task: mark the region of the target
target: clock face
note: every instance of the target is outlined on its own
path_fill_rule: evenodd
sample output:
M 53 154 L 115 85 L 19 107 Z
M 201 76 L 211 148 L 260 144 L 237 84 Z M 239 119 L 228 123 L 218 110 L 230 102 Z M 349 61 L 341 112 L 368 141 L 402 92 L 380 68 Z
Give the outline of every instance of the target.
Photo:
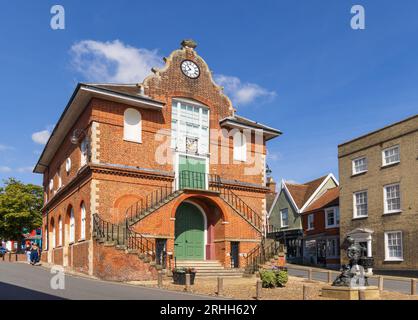
M 188 77 L 194 79 L 198 78 L 200 74 L 200 71 L 198 66 L 193 62 L 189 60 L 184 60 L 181 64 L 181 69 L 184 74 Z

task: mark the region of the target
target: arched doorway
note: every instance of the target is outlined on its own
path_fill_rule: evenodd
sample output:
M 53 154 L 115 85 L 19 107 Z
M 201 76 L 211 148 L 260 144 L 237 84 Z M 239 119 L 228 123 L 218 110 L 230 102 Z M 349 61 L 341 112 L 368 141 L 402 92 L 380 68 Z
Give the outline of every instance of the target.
M 205 242 L 206 218 L 204 211 L 196 205 L 189 202 L 184 202 L 176 209 L 175 232 L 175 256 L 177 260 L 205 260 Z

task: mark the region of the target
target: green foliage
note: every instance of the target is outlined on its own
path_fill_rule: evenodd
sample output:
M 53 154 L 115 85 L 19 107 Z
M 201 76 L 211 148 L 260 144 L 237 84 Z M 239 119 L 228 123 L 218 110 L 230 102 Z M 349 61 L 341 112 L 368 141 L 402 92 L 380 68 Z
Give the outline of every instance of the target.
M 193 268 L 179 267 L 175 268 L 173 268 L 172 271 L 174 273 L 194 273 L 197 271 Z
M 271 270 L 261 270 L 260 273 L 260 277 L 262 281 L 262 287 L 265 288 L 284 287 L 288 281 L 288 272 L 285 270 L 280 270 L 275 269 Z
M 288 281 L 288 272 L 283 270 L 278 270 L 274 272 L 275 274 L 276 282 L 276 286 L 279 287 L 284 287 Z
M 272 288 L 276 286 L 276 279 L 274 271 L 270 270 L 261 270 L 260 273 L 260 277 L 262 281 L 262 287 L 265 288 Z
M 4 186 L 0 188 L 0 238 L 8 240 L 22 240 L 22 233 L 30 231 L 41 226 L 42 224 L 42 217 L 41 210 L 43 202 L 43 191 L 42 187 L 31 184 L 24 184 L 17 180 L 11 178 L 3 182 Z

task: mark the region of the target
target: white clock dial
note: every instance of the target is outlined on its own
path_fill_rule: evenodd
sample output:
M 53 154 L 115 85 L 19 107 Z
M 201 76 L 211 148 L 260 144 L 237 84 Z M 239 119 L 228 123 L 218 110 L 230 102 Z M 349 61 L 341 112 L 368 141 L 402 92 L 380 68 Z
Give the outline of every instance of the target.
M 186 60 L 181 63 L 181 69 L 184 74 L 190 78 L 194 79 L 199 77 L 200 73 L 199 67 L 193 62 L 189 60 Z

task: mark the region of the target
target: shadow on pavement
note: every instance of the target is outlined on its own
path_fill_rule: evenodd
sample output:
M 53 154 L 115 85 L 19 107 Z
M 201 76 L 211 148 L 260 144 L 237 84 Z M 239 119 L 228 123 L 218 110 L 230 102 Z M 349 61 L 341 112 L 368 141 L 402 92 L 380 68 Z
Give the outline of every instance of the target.
M 0 299 L 3 300 L 65 300 L 64 298 L 44 293 L 29 289 L 17 286 L 2 282 L 0 282 Z

